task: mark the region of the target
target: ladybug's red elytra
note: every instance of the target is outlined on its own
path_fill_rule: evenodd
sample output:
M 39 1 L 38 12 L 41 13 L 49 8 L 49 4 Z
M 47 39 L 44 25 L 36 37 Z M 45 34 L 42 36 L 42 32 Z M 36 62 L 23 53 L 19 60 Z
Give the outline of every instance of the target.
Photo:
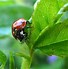
M 27 23 L 29 22 L 22 18 L 18 20 L 12 24 L 12 35 L 13 35 L 15 39 L 19 39 L 21 41 L 24 39 L 26 39 L 28 33 L 25 31 Z
M 26 25 L 26 20 L 24 19 L 20 19 L 18 20 L 14 23 L 13 24 L 13 28 L 20 29 L 25 27 Z

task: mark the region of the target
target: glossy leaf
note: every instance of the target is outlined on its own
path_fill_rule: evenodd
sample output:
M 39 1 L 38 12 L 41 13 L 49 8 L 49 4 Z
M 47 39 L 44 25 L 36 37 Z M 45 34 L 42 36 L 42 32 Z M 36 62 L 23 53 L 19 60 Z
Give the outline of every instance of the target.
M 68 15 L 67 17 L 68 13 L 68 3 L 66 3 L 58 12 L 55 18 L 54 23 L 62 22 L 67 19 L 68 19 Z
M 16 53 L 17 56 L 23 57 L 29 60 L 30 58 L 30 57 L 23 53 Z
M 41 51 L 45 51 L 45 54 L 49 54 L 52 55 L 50 54 L 59 55 L 61 56 L 62 55 L 66 56 L 64 55 L 68 55 L 67 52 L 68 48 L 67 45 L 66 46 L 65 44 L 64 41 L 65 43 L 68 39 L 68 32 L 67 34 L 68 28 L 68 3 L 67 5 L 68 1 L 68 0 L 50 0 L 52 1 L 48 0 L 47 1 L 45 0 L 40 0 L 40 1 L 37 6 L 33 14 L 33 21 L 32 19 L 33 23 L 32 25 L 33 27 L 31 36 L 30 40 L 32 44 L 33 42 L 33 48 L 43 50 Z M 61 11 L 61 14 L 59 14 L 59 11 Z M 57 16 L 57 20 L 55 22 L 55 20 Z M 54 50 L 55 51 L 52 51 L 52 47 Z M 64 52 L 62 50 L 67 50 Z M 65 46 L 67 47 L 64 49 Z M 63 8 L 62 10 L 60 9 Z M 61 46 L 60 44 L 61 42 Z M 54 48 L 55 46 L 55 50 Z M 58 48 L 59 46 L 59 50 Z M 61 50 L 61 52 L 59 51 Z
M 22 43 L 21 45 L 21 43 L 17 43 L 18 48 L 17 46 L 15 55 L 18 56 L 23 57 L 29 60 L 30 58 L 30 52 L 28 46 L 27 47 L 26 43 Z
M 61 17 L 59 21 L 60 23 L 55 24 L 53 26 L 49 26 L 46 28 L 40 34 L 37 39 L 34 46 L 36 46 L 37 45 L 37 47 L 39 46 L 40 47 L 40 46 L 45 46 L 50 44 L 52 44 L 57 42 L 60 42 L 65 40 L 68 40 L 68 35 L 67 35 L 67 31 L 68 29 L 67 26 L 68 26 L 68 16 L 67 15 L 68 15 L 68 12 L 65 12 Z M 61 20 L 62 20 L 62 23 Z M 66 14 L 64 15 L 64 14 Z M 64 18 L 64 19 L 63 19 Z M 63 21 L 64 20 L 64 21 Z
M 59 23 L 53 26 L 54 27 L 48 27 L 47 30 L 46 28 L 44 32 L 44 29 L 41 36 L 41 33 L 37 41 L 36 40 L 36 45 L 35 43 L 34 47 L 38 48 L 43 51 L 47 54 L 52 55 L 52 54 L 62 56 L 67 56 L 68 55 L 67 50 L 68 52 L 68 32 L 67 34 L 68 28 L 68 18 L 67 20 L 61 23 Z
M 66 41 L 63 41 L 55 43 L 48 45 L 47 45 L 43 47 L 39 47 L 40 50 L 44 53 L 48 55 L 55 55 L 59 56 L 64 57 L 68 56 L 68 40 L 64 40 Z
M 39 35 L 40 33 L 41 35 L 41 31 L 48 26 L 50 26 L 54 24 L 54 21 L 58 12 L 63 5 L 68 2 L 67 0 L 40 0 L 40 2 L 38 2 L 36 9 L 34 11 L 32 18 L 32 31 L 30 32 L 32 32 L 30 37 L 30 41 L 33 45 L 34 44 L 36 40 Z

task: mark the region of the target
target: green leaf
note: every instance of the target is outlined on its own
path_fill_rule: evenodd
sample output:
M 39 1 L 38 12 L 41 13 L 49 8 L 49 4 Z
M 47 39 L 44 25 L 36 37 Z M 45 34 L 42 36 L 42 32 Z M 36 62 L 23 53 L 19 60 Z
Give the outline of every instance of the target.
M 43 30 L 38 37 L 35 43 L 34 47 L 41 47 L 49 45 L 54 43 L 61 42 L 67 40 L 68 40 L 67 32 L 68 28 L 67 29 L 68 21 L 68 12 L 67 9 L 65 13 L 64 11 L 63 13 L 59 19 L 58 18 L 57 23 L 52 26 L 49 26 L 44 29 Z M 60 45 L 59 43 L 58 45 Z M 51 48 L 50 47 L 50 49 L 51 49 Z M 62 53 L 62 52 L 61 51 L 61 53 Z
M 44 29 L 38 37 L 36 41 L 34 46 L 36 47 L 40 47 L 52 44 L 58 42 L 65 41 L 63 40 L 68 40 L 68 34 L 67 33 L 68 29 L 67 25 L 68 27 L 68 19 L 64 21 L 64 22 L 56 24 L 52 26 L 50 26 Z
M 58 12 L 58 13 L 55 18 L 54 23 L 58 23 L 63 21 L 68 18 L 67 16 L 68 14 L 68 3 L 64 5 Z
M 67 44 L 68 40 L 68 32 L 67 34 L 68 28 L 68 19 L 64 21 L 65 22 L 55 24 L 55 25 L 44 29 L 40 35 L 39 36 L 39 37 L 35 43 L 34 47 L 39 49 L 43 51 L 45 51 L 45 53 L 51 55 L 52 54 L 62 56 L 67 56 L 68 55 L 67 50 L 68 52 L 68 42 Z
M 17 56 L 24 57 L 26 59 L 30 60 L 30 52 L 28 46 L 27 47 L 26 43 L 17 43 L 16 51 L 15 55 Z
M 23 53 L 16 53 L 17 56 L 24 57 L 26 59 L 30 60 L 30 56 L 27 55 Z
M 6 65 L 7 58 L 5 54 L 1 51 L 0 52 L 0 62 L 1 64 L 0 69 L 4 69 L 5 63 Z
M 23 60 L 21 66 L 22 64 L 21 69 L 27 69 L 28 68 L 29 69 L 30 68 L 31 60 L 32 60 L 30 56 L 30 54 L 29 47 L 25 44 L 27 43 L 17 43 L 16 51 L 15 55 L 18 56 L 22 57 Z
M 55 43 L 48 45 L 47 45 L 43 47 L 39 47 L 38 49 L 39 49 L 44 53 L 48 55 L 55 55 L 59 56 L 64 57 L 68 56 L 68 40 L 64 40 L 66 41 L 63 41 Z
M 33 24 L 32 25 L 33 29 L 32 27 L 32 33 L 30 37 L 30 42 L 33 43 L 34 43 L 36 39 L 39 35 L 40 33 L 45 27 L 53 25 L 54 23 L 55 18 L 58 12 L 62 6 L 68 2 L 68 0 L 40 0 L 40 1 L 37 6 L 33 14 L 32 19 Z
M 49 53 L 48 53 L 45 54 L 50 54 L 52 53 L 50 53 L 52 51 L 54 55 L 63 55 L 65 54 L 63 53 L 66 53 L 65 55 L 66 55 L 68 54 L 66 52 L 62 53 L 64 52 L 61 51 L 59 54 L 59 51 L 55 50 L 54 51 L 54 52 L 52 50 L 51 51 L 49 52 L 50 48 L 49 49 L 49 45 L 51 47 L 50 45 L 58 43 L 56 44 L 61 43 L 62 43 L 64 42 L 62 41 L 67 41 L 68 39 L 68 35 L 67 30 L 68 32 L 68 26 L 67 28 L 68 24 L 68 6 L 65 6 L 66 3 L 67 5 L 68 0 L 50 0 L 52 1 L 48 0 L 40 0 L 40 1 L 37 6 L 36 9 L 33 14 L 32 19 L 33 19 L 32 22 L 33 22 L 32 27 L 33 25 L 32 33 L 30 39 L 31 43 L 33 44 L 33 48 L 43 50 L 46 52 L 46 46 L 47 47 L 48 45 L 48 48 L 47 49 Z M 62 12 L 62 15 L 60 15 L 58 14 L 61 8 L 63 8 L 61 12 Z M 57 18 L 56 22 L 54 21 L 58 15 L 59 15 L 58 20 Z M 65 48 L 62 48 L 61 47 L 59 49 L 63 50 Z M 66 51 L 68 50 L 67 46 L 66 48 Z M 63 46 L 63 47 L 66 45 L 63 44 Z M 61 46 L 62 44 L 61 45 L 59 44 L 59 46 Z M 54 46 L 55 48 L 57 47 L 55 46 Z
M 14 53 L 10 52 L 9 64 L 9 69 L 15 69 L 14 59 L 13 54 Z
M 64 12 L 57 22 L 57 23 L 62 22 L 68 19 L 68 11 L 67 11 L 65 12 Z

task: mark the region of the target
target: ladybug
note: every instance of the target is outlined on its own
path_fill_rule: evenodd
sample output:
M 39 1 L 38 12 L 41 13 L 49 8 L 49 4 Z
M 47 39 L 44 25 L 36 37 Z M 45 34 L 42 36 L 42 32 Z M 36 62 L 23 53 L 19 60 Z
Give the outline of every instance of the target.
M 14 38 L 20 40 L 21 41 L 27 39 L 28 33 L 26 30 L 29 26 L 28 23 L 30 22 L 25 20 L 25 19 L 22 18 L 18 20 L 12 24 L 12 34 Z

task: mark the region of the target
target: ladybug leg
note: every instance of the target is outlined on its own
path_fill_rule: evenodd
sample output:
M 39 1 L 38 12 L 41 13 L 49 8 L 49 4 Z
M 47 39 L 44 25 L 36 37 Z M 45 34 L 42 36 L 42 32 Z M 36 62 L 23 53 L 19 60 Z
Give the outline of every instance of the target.
M 27 28 L 33 28 L 31 26 L 27 26 Z
M 28 24 L 32 24 L 32 20 L 27 20 L 26 23 Z
M 26 28 L 32 28 L 31 25 L 32 24 L 28 21 L 27 20 L 26 25 L 27 23 Z
M 26 24 L 31 24 L 27 19 Z

